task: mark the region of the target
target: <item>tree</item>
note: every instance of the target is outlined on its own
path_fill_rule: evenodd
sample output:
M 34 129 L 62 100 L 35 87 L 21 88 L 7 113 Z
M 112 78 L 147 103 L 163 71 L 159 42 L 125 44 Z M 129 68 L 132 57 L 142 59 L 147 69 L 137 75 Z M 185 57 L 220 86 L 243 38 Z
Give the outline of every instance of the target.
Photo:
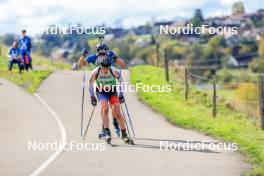
M 11 34 L 7 34 L 2 37 L 2 41 L 5 45 L 10 46 L 11 46 L 13 42 L 17 40 L 17 37 L 15 35 Z
M 119 55 L 120 57 L 127 61 L 132 60 L 134 57 L 135 52 L 133 51 L 137 50 L 136 47 L 135 42 L 137 39 L 137 37 L 136 36 L 132 34 L 129 34 L 119 39 L 113 39 L 112 42 L 112 47 L 120 48 L 118 49 L 120 50 Z M 138 48 L 141 49 L 143 48 Z
M 242 13 L 243 15 L 245 13 L 245 9 L 243 3 L 240 1 L 235 3 L 232 5 L 232 14 L 234 15 Z
M 88 45 L 91 50 L 91 52 L 96 52 L 96 46 L 99 42 L 99 40 L 97 39 L 89 39 L 88 41 Z
M 224 59 L 226 59 L 227 56 L 226 56 L 224 48 L 226 47 L 226 45 L 225 41 L 224 36 L 220 35 L 213 37 L 208 41 L 207 47 L 204 48 L 204 55 L 203 59 L 208 62 L 209 65 L 215 65 L 220 66 Z M 212 61 L 213 60 L 215 61 Z
M 259 42 L 259 58 L 254 60 L 250 63 L 250 67 L 253 72 L 263 73 L 264 71 L 264 37 L 262 37 Z
M 196 66 L 196 63 L 201 61 L 202 58 L 201 57 L 203 54 L 203 46 L 200 44 L 193 44 L 195 45 L 191 45 L 185 49 L 184 55 L 186 66 Z
M 204 20 L 203 15 L 201 9 L 196 9 L 194 15 L 194 17 L 189 21 L 194 25 L 192 26 L 197 27 L 201 26 Z
M 151 37 L 150 45 L 151 43 L 151 45 L 155 45 L 156 44 L 156 40 L 154 34 L 152 32 Z
M 209 47 L 210 45 L 211 47 L 216 49 L 221 47 L 225 47 L 226 45 L 225 41 L 224 36 L 220 35 L 213 37 L 209 39 L 208 43 Z
M 259 58 L 264 59 L 264 38 L 263 36 L 259 42 Z

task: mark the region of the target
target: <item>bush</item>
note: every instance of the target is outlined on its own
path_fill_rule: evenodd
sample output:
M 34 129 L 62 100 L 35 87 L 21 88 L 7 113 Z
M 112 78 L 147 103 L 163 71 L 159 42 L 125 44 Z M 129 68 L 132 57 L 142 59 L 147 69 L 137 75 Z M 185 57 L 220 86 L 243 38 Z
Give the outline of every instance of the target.
M 249 66 L 252 71 L 256 73 L 263 73 L 264 71 L 264 59 L 259 58 L 254 60 L 250 63 L 250 65 Z
M 224 68 L 218 75 L 217 79 L 220 81 L 225 82 L 232 82 L 233 80 L 233 76 L 230 70 Z
M 236 92 L 236 97 L 238 100 L 253 101 L 257 101 L 258 93 L 257 86 L 255 84 L 249 83 L 243 83 L 241 84 L 240 84 Z

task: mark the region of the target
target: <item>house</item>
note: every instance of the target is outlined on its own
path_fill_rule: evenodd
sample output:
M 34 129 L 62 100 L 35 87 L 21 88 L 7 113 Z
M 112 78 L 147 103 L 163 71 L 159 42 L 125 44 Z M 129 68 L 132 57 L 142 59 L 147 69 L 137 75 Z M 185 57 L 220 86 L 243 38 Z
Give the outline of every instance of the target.
M 167 25 L 171 25 L 175 22 L 173 21 L 160 21 L 162 22 L 158 22 L 154 23 L 154 27 L 158 27 L 158 29 L 160 25 L 164 25 L 163 26 Z
M 260 34 L 259 30 L 258 30 L 254 28 L 253 29 L 245 30 L 242 32 L 242 37 L 253 40 L 259 40 L 260 38 L 259 32 Z
M 232 68 L 240 66 L 239 65 L 239 64 L 237 60 L 232 56 L 227 60 L 226 64 L 228 67 L 232 67 Z
M 150 29 L 149 31 L 145 25 L 140 25 L 142 26 L 138 26 L 137 28 L 132 29 L 132 31 L 133 31 L 135 35 L 143 35 L 150 34 Z
M 205 20 L 203 23 L 204 25 L 208 25 L 214 27 L 224 26 L 225 17 L 213 17 L 215 18 L 210 18 Z
M 118 37 L 122 37 L 126 35 L 127 33 L 128 35 L 128 30 L 126 30 L 122 28 L 107 28 L 107 30 L 105 31 L 107 31 L 106 35 L 113 34 L 113 36 L 117 38 Z
M 247 68 L 249 63 L 255 58 L 258 57 L 258 52 L 253 52 L 255 53 L 250 53 L 245 55 L 241 55 L 235 56 L 235 58 L 239 65 L 238 67 L 243 68 Z
M 160 26 L 164 26 L 168 25 L 169 26 L 173 24 L 175 22 L 173 21 L 163 21 L 159 22 L 155 22 L 153 25 L 152 33 L 155 35 L 161 34 L 160 33 Z
M 258 11 L 254 13 L 246 14 L 244 17 L 247 19 L 254 21 L 256 21 L 264 19 L 264 9 L 262 9 L 258 10 Z
M 226 18 L 224 22 L 225 25 L 231 27 L 240 27 L 240 26 L 242 22 L 243 20 L 244 22 L 244 15 L 243 13 L 239 13 L 239 14 L 232 15 Z

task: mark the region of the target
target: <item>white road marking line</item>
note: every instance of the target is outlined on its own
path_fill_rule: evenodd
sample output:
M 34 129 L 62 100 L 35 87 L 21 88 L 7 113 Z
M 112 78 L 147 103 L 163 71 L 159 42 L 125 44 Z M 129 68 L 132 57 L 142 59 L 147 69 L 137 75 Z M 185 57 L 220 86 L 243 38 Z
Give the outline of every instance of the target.
M 43 163 L 34 171 L 32 172 L 30 176 L 36 176 L 40 174 L 44 169 L 48 167 L 48 165 L 52 163 L 60 154 L 64 149 L 66 145 L 67 135 L 66 136 L 66 131 L 64 127 L 62 122 L 58 116 L 44 100 L 36 93 L 34 93 L 34 95 L 44 106 L 52 115 L 55 119 L 59 127 L 60 131 L 61 139 L 59 149 L 54 153 Z

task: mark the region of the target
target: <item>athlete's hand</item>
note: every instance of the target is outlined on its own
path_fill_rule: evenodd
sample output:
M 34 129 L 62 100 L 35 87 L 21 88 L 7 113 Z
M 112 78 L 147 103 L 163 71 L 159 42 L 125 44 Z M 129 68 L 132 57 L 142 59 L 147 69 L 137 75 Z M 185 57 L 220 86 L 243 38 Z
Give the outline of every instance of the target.
M 125 102 L 125 99 L 123 95 L 120 95 L 119 98 L 119 100 L 121 104 Z
M 96 106 L 97 104 L 97 99 L 93 96 L 91 96 L 91 102 L 92 106 Z

